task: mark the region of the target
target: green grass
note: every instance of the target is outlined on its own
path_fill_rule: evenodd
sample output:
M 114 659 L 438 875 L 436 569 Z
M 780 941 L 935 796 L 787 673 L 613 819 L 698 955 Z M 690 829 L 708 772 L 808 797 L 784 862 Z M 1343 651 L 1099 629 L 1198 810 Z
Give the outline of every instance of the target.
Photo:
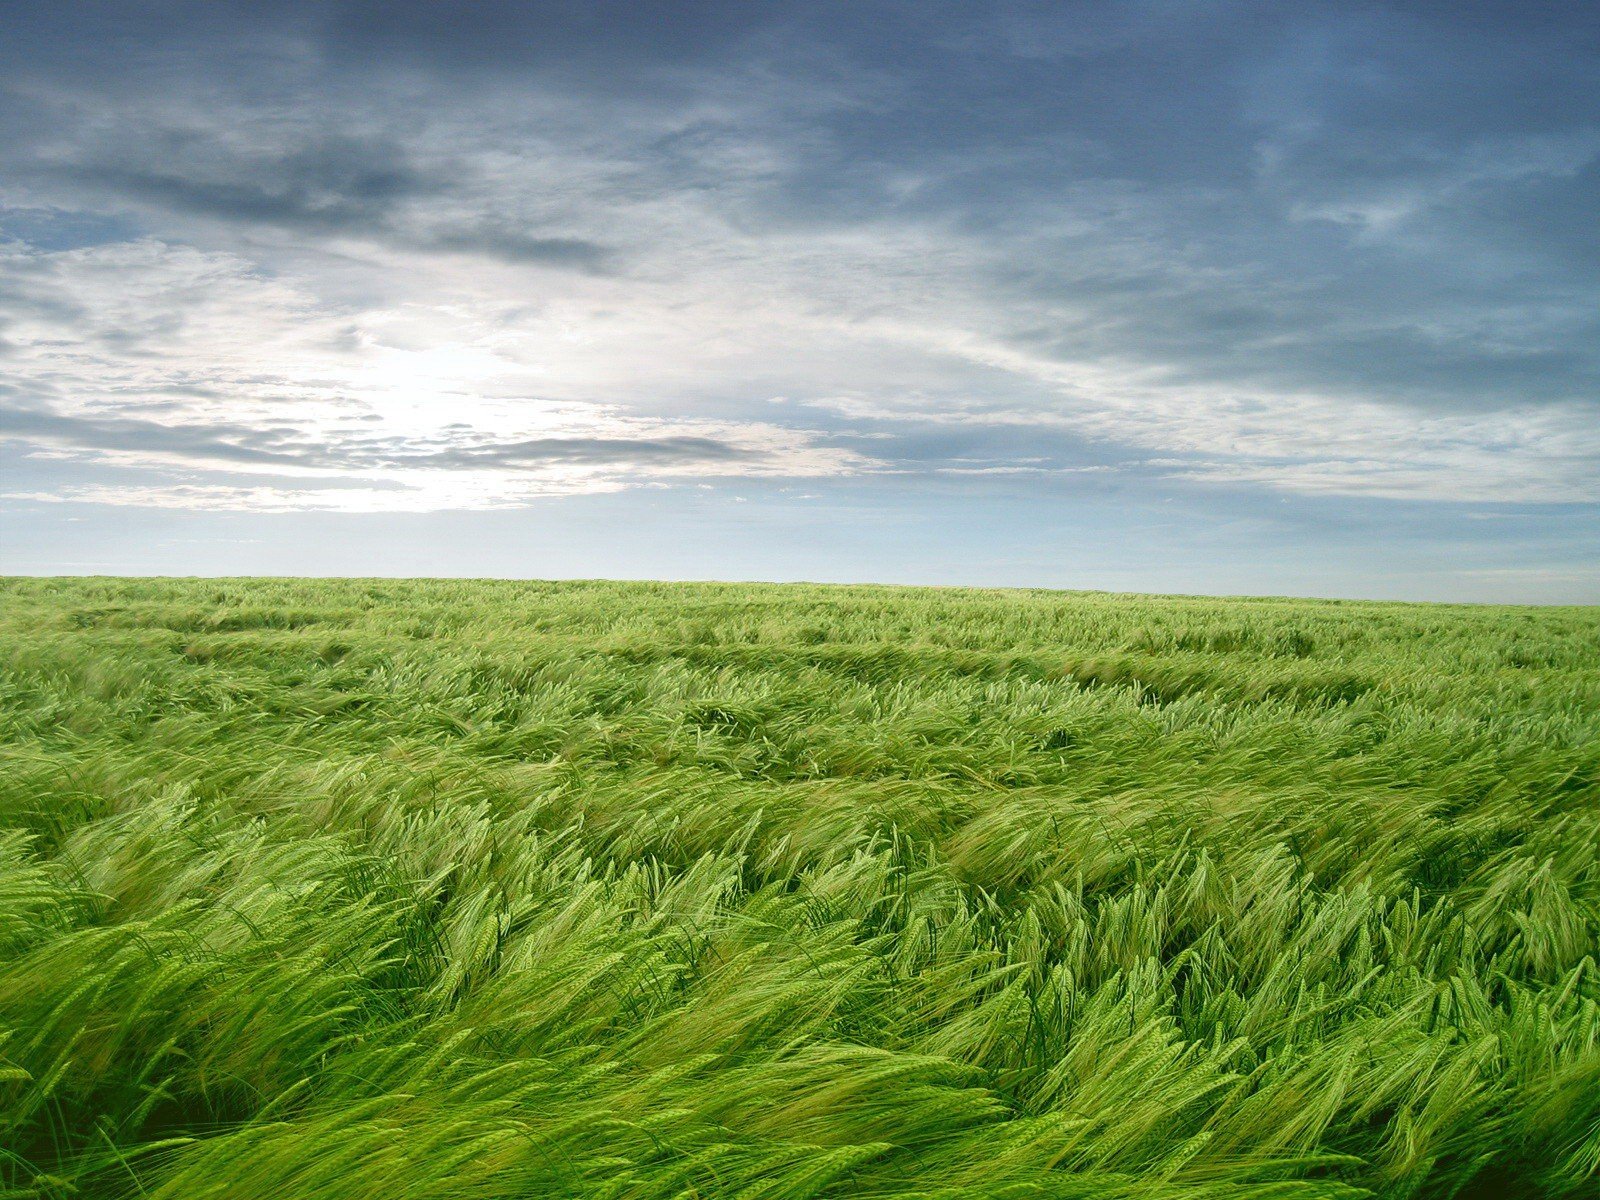
M 793 586 L 461 582 L 0 580 L 0 1195 L 155 1198 L 710 1197 L 1578 1197 L 1600 1189 L 1600 611 Z

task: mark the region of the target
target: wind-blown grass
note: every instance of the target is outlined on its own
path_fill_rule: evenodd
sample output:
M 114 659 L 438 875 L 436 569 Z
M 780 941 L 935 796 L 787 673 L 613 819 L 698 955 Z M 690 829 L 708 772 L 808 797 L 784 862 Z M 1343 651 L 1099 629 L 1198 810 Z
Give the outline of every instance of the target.
M 12 580 L 0 587 L 0 1191 L 42 1197 L 1078 1197 L 1586 1196 L 1600 1187 L 1600 612 L 892 589 L 581 583 Z

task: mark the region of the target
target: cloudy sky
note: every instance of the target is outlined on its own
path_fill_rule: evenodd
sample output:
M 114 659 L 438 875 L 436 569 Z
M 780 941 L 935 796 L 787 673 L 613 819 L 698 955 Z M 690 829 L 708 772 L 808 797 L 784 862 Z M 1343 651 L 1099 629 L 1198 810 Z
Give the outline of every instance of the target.
M 0 569 L 32 573 L 269 573 L 812 579 L 1531 601 L 1600 600 L 1600 9 L 1581 4 L 926 3 L 45 3 L 0 2 Z

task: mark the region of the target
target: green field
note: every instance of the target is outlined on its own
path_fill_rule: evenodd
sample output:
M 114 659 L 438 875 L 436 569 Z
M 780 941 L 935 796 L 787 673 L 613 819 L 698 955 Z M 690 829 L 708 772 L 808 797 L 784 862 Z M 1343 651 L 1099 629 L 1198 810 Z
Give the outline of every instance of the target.
M 440 1197 L 1576 1197 L 1600 1191 L 1600 611 L 859 587 L 492 582 L 0 580 L 0 1195 L 388 1200 Z

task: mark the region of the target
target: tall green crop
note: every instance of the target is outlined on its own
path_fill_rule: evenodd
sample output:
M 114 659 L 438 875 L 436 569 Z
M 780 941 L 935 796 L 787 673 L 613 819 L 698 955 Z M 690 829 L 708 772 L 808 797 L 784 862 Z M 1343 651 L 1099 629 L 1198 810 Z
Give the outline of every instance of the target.
M 1600 1182 L 1600 611 L 848 587 L 474 581 L 0 580 L 0 1195 L 58 1198 L 922 1197 L 1243 1198 L 1591 1196 Z

